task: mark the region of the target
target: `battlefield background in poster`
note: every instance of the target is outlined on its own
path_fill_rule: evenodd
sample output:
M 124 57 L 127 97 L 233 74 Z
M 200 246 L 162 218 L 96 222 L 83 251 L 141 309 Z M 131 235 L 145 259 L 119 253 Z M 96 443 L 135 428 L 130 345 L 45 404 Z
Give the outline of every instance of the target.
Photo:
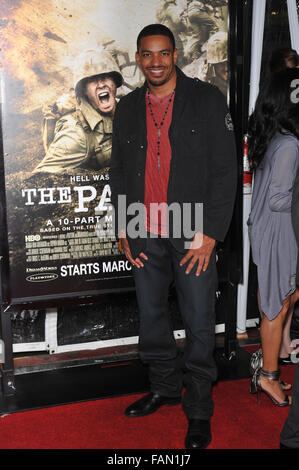
M 123 86 L 117 88 L 117 99 L 143 83 L 143 77 L 135 62 L 136 39 L 139 32 L 146 24 L 159 22 L 169 26 L 174 33 L 179 54 L 178 66 L 188 75 L 216 84 L 226 96 L 228 87 L 227 64 L 227 0 L 209 0 L 201 2 L 193 0 L 141 0 L 75 0 L 71 2 L 64 0 L 9 0 L 0 0 L 2 134 L 3 140 L 6 209 L 9 256 L 9 296 L 13 302 L 59 295 L 67 296 L 133 287 L 130 265 L 119 251 L 117 240 L 104 230 L 109 224 L 107 209 L 110 194 L 108 170 L 111 147 L 112 117 L 108 114 L 101 122 L 101 129 L 91 126 L 75 96 L 75 85 L 91 71 L 86 66 L 88 53 L 101 58 L 94 65 L 93 74 L 107 72 L 109 66 L 120 72 L 124 80 Z M 82 130 L 80 137 L 69 128 L 67 138 L 57 152 L 55 165 L 48 166 L 41 163 L 52 159 L 55 141 L 62 138 L 66 123 Z M 85 144 L 87 149 L 84 158 L 79 157 L 78 146 Z M 93 148 L 90 138 L 98 131 Z M 111 92 L 103 101 L 113 99 Z M 63 163 L 59 165 L 57 155 Z M 97 225 L 104 220 L 105 224 Z

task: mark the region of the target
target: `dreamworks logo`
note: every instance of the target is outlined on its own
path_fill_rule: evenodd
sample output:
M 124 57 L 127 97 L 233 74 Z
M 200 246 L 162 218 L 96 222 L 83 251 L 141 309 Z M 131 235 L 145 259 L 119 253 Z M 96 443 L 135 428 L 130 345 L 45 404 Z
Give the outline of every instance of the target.
M 299 103 L 299 79 L 294 79 L 291 83 L 291 88 L 295 88 L 294 89 L 291 93 L 291 94 L 290 98 L 292 103 L 297 104 Z

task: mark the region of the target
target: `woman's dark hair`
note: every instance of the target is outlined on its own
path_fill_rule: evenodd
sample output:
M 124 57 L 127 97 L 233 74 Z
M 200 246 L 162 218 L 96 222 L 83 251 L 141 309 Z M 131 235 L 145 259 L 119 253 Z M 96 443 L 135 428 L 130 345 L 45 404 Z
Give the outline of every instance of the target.
M 269 68 L 271 73 L 276 73 L 281 71 L 288 67 L 293 68 L 299 66 L 299 57 L 296 51 L 292 49 L 286 48 L 282 48 L 274 51 L 273 52 L 269 61 Z
M 164 25 L 160 24 L 150 24 L 142 29 L 137 38 L 137 52 L 139 51 L 140 43 L 142 38 L 144 37 L 156 35 L 167 36 L 171 41 L 174 50 L 175 48 L 175 41 L 174 36 L 170 29 Z
M 257 99 L 255 108 L 249 120 L 248 137 L 249 152 L 248 154 L 250 163 L 252 168 L 256 168 L 261 163 L 270 142 L 274 135 L 277 131 L 283 134 L 292 134 L 299 139 L 299 69 L 296 68 L 292 69 L 288 69 L 272 75 L 269 80 L 261 89 Z

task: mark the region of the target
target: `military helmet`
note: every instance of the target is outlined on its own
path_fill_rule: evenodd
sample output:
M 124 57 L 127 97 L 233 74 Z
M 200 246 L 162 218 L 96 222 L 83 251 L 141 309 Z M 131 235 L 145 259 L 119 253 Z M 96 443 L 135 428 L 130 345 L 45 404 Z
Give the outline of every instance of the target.
M 120 70 L 116 62 L 109 52 L 102 49 L 98 51 L 96 50 L 88 50 L 79 56 L 76 62 L 76 65 L 73 72 L 74 76 L 74 85 L 77 92 L 78 86 L 82 80 L 98 75 L 107 74 L 111 75 L 114 79 L 117 87 L 121 86 L 123 82 L 123 78 L 120 72 Z
M 208 41 L 207 46 L 207 63 L 214 64 L 224 62 L 228 60 L 227 45 L 227 39 L 228 35 L 224 32 L 220 31 L 211 36 Z

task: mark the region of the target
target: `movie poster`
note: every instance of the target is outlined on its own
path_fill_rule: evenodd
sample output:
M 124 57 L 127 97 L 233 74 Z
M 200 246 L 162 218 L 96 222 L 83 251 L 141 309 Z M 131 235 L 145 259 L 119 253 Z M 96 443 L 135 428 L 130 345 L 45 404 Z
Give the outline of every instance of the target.
M 133 286 L 131 267 L 119 250 L 118 243 L 111 230 L 109 171 L 114 112 L 119 98 L 143 83 L 143 77 L 135 62 L 136 39 L 139 32 L 145 25 L 158 22 L 169 26 L 174 33 L 179 54 L 178 66 L 188 75 L 215 84 L 226 96 L 228 87 L 227 0 L 209 0 L 200 2 L 193 0 L 72 0 L 0 0 L 0 35 L 1 123 L 3 142 L 4 188 L 9 256 L 9 290 L 12 303 L 51 297 L 55 298 L 97 293 L 117 289 L 125 289 Z M 93 89 L 90 78 L 98 75 L 106 78 L 103 86 Z

